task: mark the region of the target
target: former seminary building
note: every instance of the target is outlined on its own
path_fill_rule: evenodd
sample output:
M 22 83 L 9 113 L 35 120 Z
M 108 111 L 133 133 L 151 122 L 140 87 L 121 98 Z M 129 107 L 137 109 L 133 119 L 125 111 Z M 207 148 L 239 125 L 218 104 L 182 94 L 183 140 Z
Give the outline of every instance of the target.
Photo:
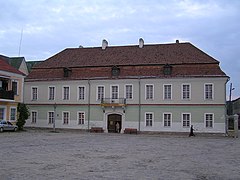
M 123 133 L 126 128 L 133 128 L 143 132 L 188 132 L 191 125 L 195 127 L 198 132 L 207 133 L 226 133 L 226 84 L 228 80 L 228 76 L 220 69 L 219 62 L 190 43 L 181 43 L 177 40 L 175 43 L 165 44 L 153 44 L 145 45 L 143 39 L 139 38 L 139 45 L 123 46 L 108 46 L 108 42 L 104 39 L 101 47 L 90 47 L 68 48 L 60 52 L 34 67 L 25 80 L 24 101 L 29 107 L 31 115 L 26 125 L 30 127 L 47 127 L 52 128 L 54 123 L 56 128 L 65 128 L 89 130 L 95 127 L 99 127 L 105 132 L 116 132 L 116 124 L 120 125 L 120 132 Z

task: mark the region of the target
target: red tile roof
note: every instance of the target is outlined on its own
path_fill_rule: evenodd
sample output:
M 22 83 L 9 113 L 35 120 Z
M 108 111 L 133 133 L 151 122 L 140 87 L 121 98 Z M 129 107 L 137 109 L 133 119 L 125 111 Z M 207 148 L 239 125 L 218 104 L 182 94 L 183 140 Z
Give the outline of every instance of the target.
M 0 70 L 3 71 L 14 73 L 22 75 L 24 75 L 24 74 L 9 64 L 8 64 L 6 60 L 1 57 L 0 58 Z
M 192 76 L 226 76 L 219 66 L 219 61 L 213 58 L 194 46 L 190 43 L 175 43 L 171 44 L 166 44 L 146 45 L 142 48 L 135 46 L 123 46 L 107 47 L 104 51 L 101 47 L 87 48 L 68 48 L 44 61 L 33 68 L 27 79 L 50 80 L 57 79 L 61 80 L 66 78 L 63 77 L 63 68 L 68 66 L 72 71 L 71 76 L 67 78 L 68 79 L 106 78 L 111 78 L 111 67 L 116 66 L 120 67 L 120 73 L 119 78 L 139 77 L 137 76 L 146 77 L 150 76 L 159 77 L 166 77 L 163 73 L 163 66 L 166 64 L 170 64 L 173 68 L 171 76 L 175 77 Z

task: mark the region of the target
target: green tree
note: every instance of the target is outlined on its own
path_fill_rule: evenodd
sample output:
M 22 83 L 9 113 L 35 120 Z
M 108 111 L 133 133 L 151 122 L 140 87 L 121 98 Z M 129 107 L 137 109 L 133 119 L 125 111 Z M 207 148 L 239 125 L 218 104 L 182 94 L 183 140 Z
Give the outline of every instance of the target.
M 25 125 L 26 121 L 28 118 L 30 114 L 27 106 L 23 103 L 18 103 L 17 112 L 18 110 L 18 117 L 16 125 L 18 126 L 18 130 L 23 130 L 23 126 Z

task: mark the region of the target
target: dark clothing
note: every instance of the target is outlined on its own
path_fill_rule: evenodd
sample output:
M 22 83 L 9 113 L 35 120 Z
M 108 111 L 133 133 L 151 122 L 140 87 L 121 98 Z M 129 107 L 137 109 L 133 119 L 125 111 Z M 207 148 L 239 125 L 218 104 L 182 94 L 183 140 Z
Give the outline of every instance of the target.
M 190 131 L 189 138 L 190 136 L 194 136 L 196 135 L 192 132 L 194 131 L 193 126 L 191 126 Z

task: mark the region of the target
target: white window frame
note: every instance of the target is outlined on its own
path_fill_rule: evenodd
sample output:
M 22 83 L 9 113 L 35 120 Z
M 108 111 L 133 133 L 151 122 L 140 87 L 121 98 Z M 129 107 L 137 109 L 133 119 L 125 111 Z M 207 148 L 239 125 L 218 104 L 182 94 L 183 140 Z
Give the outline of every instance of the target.
M 212 83 L 205 83 L 204 86 L 204 100 L 211 100 L 209 101 L 214 100 L 214 84 Z M 212 97 L 211 98 L 207 98 L 206 95 L 206 85 L 211 85 L 212 87 Z
M 52 111 L 48 111 L 47 115 L 48 123 L 49 124 L 53 124 L 54 122 L 55 114 L 54 113 L 56 112 Z M 50 113 L 53 113 L 53 117 L 51 117 L 52 119 L 50 122 Z
M 56 87 L 54 86 L 48 86 L 48 100 L 51 101 L 55 100 L 56 92 Z M 53 99 L 50 99 L 51 95 L 50 92 L 50 88 L 54 88 L 53 95 Z
M 33 101 L 37 101 L 38 99 L 38 86 L 31 86 L 31 100 Z M 34 95 L 33 88 L 36 88 L 36 92 Z M 35 97 L 36 95 L 36 99 Z
M 187 83 L 183 83 L 181 89 L 181 94 L 182 100 L 191 100 L 191 84 Z M 188 91 L 189 95 L 189 98 L 185 98 L 184 95 L 184 91 L 183 87 L 185 86 L 189 86 L 189 93 Z
M 170 112 L 164 112 L 163 115 L 163 127 L 166 128 L 171 128 L 172 126 L 172 113 Z M 166 115 L 170 114 L 170 126 L 166 125 L 168 126 L 165 126 L 165 120 L 164 116 L 166 113 Z
M 84 111 L 78 111 L 77 114 L 77 121 L 78 125 L 84 125 L 85 124 L 86 116 Z M 82 113 L 84 117 L 83 116 L 83 120 L 82 119 L 80 124 L 80 118 L 79 114 Z M 83 121 L 83 123 L 81 122 Z
M 34 110 L 32 110 L 31 113 L 31 124 L 36 124 L 38 119 L 38 111 Z M 33 113 L 37 113 L 36 114 L 34 121 L 33 120 Z
M 0 106 L 1 109 L 3 109 L 3 119 L 1 120 L 6 120 L 6 107 L 4 106 Z
M 16 86 L 17 90 L 16 94 L 13 95 L 19 95 L 19 81 L 17 80 L 12 80 L 11 82 L 12 92 L 13 90 L 13 82 L 16 82 Z
M 191 113 L 182 113 L 181 118 L 182 116 L 182 127 L 185 128 L 189 128 L 191 124 Z M 184 121 L 184 115 L 189 115 L 189 121 L 188 119 L 189 123 L 188 127 L 187 125 L 187 120 L 186 123 L 185 127 L 184 124 L 185 119 Z
M 63 111 L 62 114 L 62 121 L 63 125 L 69 125 L 70 123 L 70 111 Z M 68 122 L 66 124 L 64 121 L 64 113 L 68 113 Z
M 104 100 L 105 96 L 105 86 L 103 85 L 98 85 L 96 89 L 96 101 L 101 101 L 101 97 L 100 99 L 98 98 L 99 94 L 99 91 L 98 91 L 100 87 L 103 88 L 103 97 L 102 97 Z
M 205 128 L 210 129 L 214 128 L 214 113 L 204 113 L 204 120 Z M 207 117 L 206 119 L 207 115 L 212 115 L 212 126 L 210 127 L 211 126 L 207 126 Z
M 119 85 L 118 84 L 114 84 L 110 86 L 111 99 L 114 100 L 115 99 L 119 99 Z M 113 87 L 117 87 L 117 98 L 113 98 Z M 114 91 L 114 93 L 115 93 L 115 92 Z
M 70 93 L 71 95 L 70 90 L 70 86 L 66 85 L 62 87 L 62 100 L 65 100 L 65 101 L 70 100 Z M 65 88 L 68 88 L 69 92 L 68 90 L 68 98 L 66 99 L 65 96 Z
M 145 127 L 153 127 L 154 125 L 154 112 L 145 112 L 145 117 L 144 115 L 145 119 Z M 148 121 L 151 121 L 151 125 L 147 125 L 147 114 L 151 114 L 152 115 L 152 119 Z
M 17 119 L 17 108 L 15 107 L 10 107 L 9 120 L 12 121 L 16 121 Z M 10 118 L 12 118 L 12 109 L 15 109 L 15 113 L 14 120 Z
M 145 100 L 154 100 L 154 84 L 145 84 Z M 148 91 L 147 86 L 152 86 L 152 98 L 148 97 L 150 96 Z
M 134 93 L 133 88 L 133 84 L 125 84 L 124 89 L 124 98 L 126 98 L 128 100 L 132 100 L 133 98 L 133 91 Z M 127 86 L 131 86 L 132 90 L 131 88 L 131 98 L 128 98 L 127 95 L 128 91 L 127 93 Z
M 80 101 L 84 101 L 86 98 L 86 86 L 82 85 L 80 86 L 78 86 L 78 92 L 77 90 L 78 94 L 78 100 Z M 80 88 L 83 88 L 84 92 L 83 90 L 83 99 L 80 99 Z
M 172 98 L 172 90 L 173 92 L 172 84 L 163 84 L 163 99 L 166 100 L 172 100 L 173 96 Z M 165 95 L 165 86 L 170 86 L 171 94 L 170 95 L 171 97 L 170 98 L 166 98 Z

